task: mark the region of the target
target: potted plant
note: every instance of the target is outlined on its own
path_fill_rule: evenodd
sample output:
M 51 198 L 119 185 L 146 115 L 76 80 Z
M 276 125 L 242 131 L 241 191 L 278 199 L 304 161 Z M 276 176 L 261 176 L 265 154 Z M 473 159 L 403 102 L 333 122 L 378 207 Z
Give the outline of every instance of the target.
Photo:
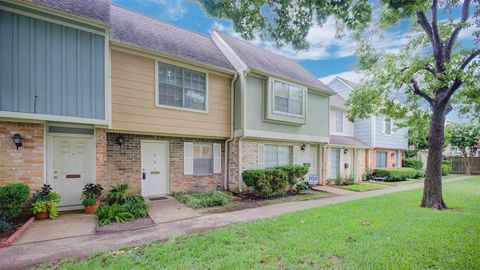
M 82 203 L 84 206 L 84 210 L 86 214 L 91 214 L 95 213 L 98 208 L 100 204 L 100 202 L 99 197 L 100 197 L 103 190 L 103 187 L 99 184 L 87 183 L 83 189 L 82 194 Z
M 46 218 L 55 219 L 58 215 L 57 206 L 60 202 L 61 198 L 59 194 L 55 192 L 53 192 L 51 186 L 46 184 L 38 191 L 32 194 L 32 211 L 35 215 L 35 219 L 48 219 Z

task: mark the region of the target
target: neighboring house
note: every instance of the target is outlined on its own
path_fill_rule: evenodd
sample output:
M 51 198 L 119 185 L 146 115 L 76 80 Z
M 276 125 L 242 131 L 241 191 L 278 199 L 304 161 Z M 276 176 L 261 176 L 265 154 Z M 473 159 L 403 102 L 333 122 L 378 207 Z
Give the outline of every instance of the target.
M 210 37 L 186 30 L 112 4 L 106 0 L 79 0 L 63 1 L 36 0 L 32 1 L 0 1 L 0 184 L 22 180 L 35 190 L 45 183 L 51 185 L 62 196 L 61 207 L 79 207 L 81 189 L 88 182 L 97 182 L 107 187 L 117 183 L 129 183 L 135 191 L 147 197 L 163 196 L 174 191 L 199 191 L 224 189 L 226 177 L 225 141 L 231 136 L 231 103 L 232 81 L 237 72 Z M 17 149 L 11 140 L 15 133 L 23 137 L 23 145 Z
M 327 147 L 328 154 L 324 157 L 327 159 L 326 176 L 325 178 L 330 180 L 340 177 L 344 179 L 352 177 L 357 180 L 361 180 L 366 170 L 366 153 L 369 146 L 364 143 L 355 137 L 354 123 L 348 120 L 348 111 L 345 105 L 345 99 L 338 94 L 330 97 L 330 143 Z
M 354 137 L 369 146 L 366 156 L 366 168 L 371 169 L 387 167 L 401 167 L 403 152 L 408 149 L 407 128 L 396 128 L 394 120 L 382 114 L 363 119 L 356 119 L 354 123 Z M 348 99 L 348 97 L 355 88 L 358 85 L 341 77 L 337 77 L 327 84 L 344 99 Z
M 329 140 L 329 96 L 333 94 L 329 87 L 322 83 L 295 61 L 289 59 L 230 36 L 217 32 L 213 32 L 212 37 L 216 44 L 231 62 L 239 74 L 238 78 L 234 82 L 234 98 L 233 137 L 229 144 L 229 164 L 228 187 L 232 190 L 241 190 L 245 187 L 241 179 L 242 172 L 247 169 L 270 168 L 285 164 L 304 164 L 310 166 L 310 174 L 320 175 L 322 171 L 322 148 Z

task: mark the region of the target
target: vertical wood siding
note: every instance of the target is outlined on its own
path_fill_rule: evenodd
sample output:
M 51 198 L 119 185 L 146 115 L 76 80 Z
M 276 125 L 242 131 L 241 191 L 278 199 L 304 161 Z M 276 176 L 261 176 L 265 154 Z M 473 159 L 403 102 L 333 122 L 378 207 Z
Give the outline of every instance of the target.
M 33 18 L 4 11 L 0 11 L 0 111 L 6 111 L 55 115 L 99 119 L 105 119 L 105 78 L 104 37 L 102 36 Z
M 112 60 L 112 129 L 131 132 L 165 134 L 170 135 L 193 136 L 226 138 L 230 136 L 231 120 L 230 98 L 232 78 L 219 75 L 212 73 L 208 73 L 208 112 L 195 112 L 172 108 L 155 107 L 155 60 L 153 59 L 120 51 L 114 49 L 111 54 Z

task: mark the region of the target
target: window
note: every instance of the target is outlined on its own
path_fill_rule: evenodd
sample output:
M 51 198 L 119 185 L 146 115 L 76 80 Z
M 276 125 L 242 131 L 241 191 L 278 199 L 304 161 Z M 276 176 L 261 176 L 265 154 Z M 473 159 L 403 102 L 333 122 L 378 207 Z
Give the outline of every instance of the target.
M 206 110 L 206 101 L 207 97 L 206 88 L 206 74 L 172 65 L 159 62 L 158 65 L 158 97 L 157 104 L 197 110 Z
M 335 131 L 339 133 L 343 133 L 344 129 L 344 125 L 343 121 L 344 119 L 344 115 L 342 111 L 335 111 Z
M 274 111 L 279 112 L 303 116 L 304 112 L 303 103 L 304 105 L 304 90 L 303 88 L 277 81 L 274 81 Z
M 193 147 L 193 174 L 204 174 L 213 173 L 213 153 L 212 144 L 194 144 Z
M 265 145 L 265 166 L 266 168 L 270 168 L 293 163 L 293 147 L 291 146 L 266 145 Z
M 387 167 L 387 152 L 376 152 L 376 168 L 383 168 Z
M 392 119 L 390 118 L 385 118 L 384 123 L 384 134 L 387 135 L 391 135 L 392 133 Z

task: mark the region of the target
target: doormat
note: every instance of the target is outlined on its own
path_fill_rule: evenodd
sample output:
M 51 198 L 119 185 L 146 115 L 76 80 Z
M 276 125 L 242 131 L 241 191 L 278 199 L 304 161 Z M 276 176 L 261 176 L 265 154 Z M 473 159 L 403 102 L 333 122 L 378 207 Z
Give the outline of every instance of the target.
M 155 201 L 168 199 L 167 198 L 167 197 L 153 197 L 148 199 L 151 201 Z

